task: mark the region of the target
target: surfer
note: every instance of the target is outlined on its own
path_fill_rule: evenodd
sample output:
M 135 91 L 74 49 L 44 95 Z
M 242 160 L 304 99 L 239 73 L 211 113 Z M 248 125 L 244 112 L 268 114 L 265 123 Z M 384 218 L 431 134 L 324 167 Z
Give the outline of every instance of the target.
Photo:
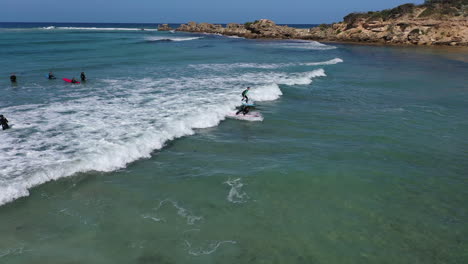
M 71 83 L 75 84 L 76 82 L 77 84 L 77 80 L 73 77 L 71 80 Z
M 84 72 L 81 72 L 80 76 L 81 80 L 82 81 L 86 81 L 86 77 Z
M 244 101 L 245 98 L 245 102 L 248 103 L 248 99 L 249 100 L 247 96 L 248 91 L 249 93 L 250 87 L 246 87 L 248 88 L 242 92 L 242 97 L 241 101 Z
M 237 115 L 242 112 L 244 116 L 245 115 L 248 113 L 249 113 L 250 109 L 250 107 L 245 105 L 242 105 L 239 110 L 239 111 L 236 112 L 236 116 Z
M 56 78 L 51 71 L 50 73 L 49 71 L 48 78 L 49 79 L 56 79 Z
M 16 83 L 17 78 L 15 74 L 13 72 L 10 76 L 10 80 L 12 83 Z
M 8 124 L 9 121 L 2 115 L 0 115 L 0 123 L 2 127 L 3 130 L 5 130 L 9 128 L 10 128 Z

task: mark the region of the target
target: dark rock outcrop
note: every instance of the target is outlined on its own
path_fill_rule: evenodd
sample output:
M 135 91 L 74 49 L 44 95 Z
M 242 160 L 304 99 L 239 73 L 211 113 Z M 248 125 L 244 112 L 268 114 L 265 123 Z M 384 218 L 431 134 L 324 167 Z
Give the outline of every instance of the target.
M 161 24 L 163 25 L 158 25 L 158 31 L 169 31 L 174 29 L 172 28 L 167 24 Z

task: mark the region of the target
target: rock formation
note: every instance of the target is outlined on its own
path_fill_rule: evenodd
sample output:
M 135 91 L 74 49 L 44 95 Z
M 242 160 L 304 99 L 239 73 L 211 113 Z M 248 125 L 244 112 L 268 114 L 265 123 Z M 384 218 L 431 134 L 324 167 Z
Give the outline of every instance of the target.
M 353 13 L 345 16 L 343 22 L 328 25 L 324 24 L 310 29 L 300 29 L 276 25 L 273 21 L 266 19 L 240 24 L 231 23 L 224 27 L 215 24 L 190 22 L 179 27 L 178 31 L 209 33 L 227 35 L 235 35 L 247 38 L 292 39 L 299 39 L 325 41 L 358 42 L 394 44 L 425 45 L 439 45 L 468 46 L 468 0 L 428 0 L 425 4 L 417 6 L 412 4 L 406 4 L 390 9 L 377 12 L 359 13 Z
M 467 0 L 443 1 L 438 1 L 427 1 L 428 3 L 418 6 L 411 4 L 402 5 L 395 8 L 378 12 L 358 13 L 353 13 L 346 16 L 343 22 L 330 25 L 321 25 L 310 30 L 310 39 L 318 40 L 339 41 L 366 42 L 397 44 L 436 45 L 457 45 L 468 46 L 468 23 Z M 460 3 L 458 6 L 454 2 Z
M 169 31 L 174 29 L 172 28 L 167 24 L 161 24 L 163 25 L 158 25 L 158 31 Z

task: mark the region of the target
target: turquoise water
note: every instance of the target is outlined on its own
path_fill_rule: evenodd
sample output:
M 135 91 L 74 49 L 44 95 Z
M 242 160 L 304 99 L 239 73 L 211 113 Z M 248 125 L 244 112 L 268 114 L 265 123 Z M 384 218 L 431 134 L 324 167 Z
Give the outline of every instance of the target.
M 313 42 L 250 40 L 209 35 L 200 35 L 111 27 L 96 29 L 79 27 L 0 29 L 0 110 L 14 127 L 0 133 L 0 263 L 464 263 L 468 261 L 468 137 L 467 49 L 413 48 L 325 44 Z M 249 97 L 256 102 L 264 121 L 248 121 L 226 118 L 240 102 L 240 94 L 246 86 L 252 87 Z M 60 78 L 78 77 L 84 70 L 90 80 L 77 86 L 44 78 L 49 70 Z M 19 83 L 11 85 L 7 77 L 14 71 Z

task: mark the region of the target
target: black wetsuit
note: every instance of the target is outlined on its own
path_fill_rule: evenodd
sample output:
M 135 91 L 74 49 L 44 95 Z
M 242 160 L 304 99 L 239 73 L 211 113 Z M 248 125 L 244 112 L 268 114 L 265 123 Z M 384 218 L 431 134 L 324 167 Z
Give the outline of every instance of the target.
M 10 78 L 11 82 L 15 83 L 17 78 L 16 75 L 11 75 Z
M 236 112 L 236 116 L 237 115 L 242 112 L 244 116 L 245 115 L 250 111 L 250 107 L 248 106 L 243 105 L 239 110 L 239 111 Z
M 73 83 L 77 83 L 78 82 L 74 79 L 72 79 L 71 82 L 71 83 L 75 84 Z
M 81 73 L 80 77 L 82 81 L 86 81 L 86 77 L 84 73 Z
M 49 73 L 48 78 L 49 79 L 56 79 L 56 77 L 54 75 Z
M 2 117 L 4 116 L 0 117 L 0 123 L 2 127 L 3 130 L 5 130 L 9 128 L 10 128 L 8 124 L 8 120 L 4 117 Z

